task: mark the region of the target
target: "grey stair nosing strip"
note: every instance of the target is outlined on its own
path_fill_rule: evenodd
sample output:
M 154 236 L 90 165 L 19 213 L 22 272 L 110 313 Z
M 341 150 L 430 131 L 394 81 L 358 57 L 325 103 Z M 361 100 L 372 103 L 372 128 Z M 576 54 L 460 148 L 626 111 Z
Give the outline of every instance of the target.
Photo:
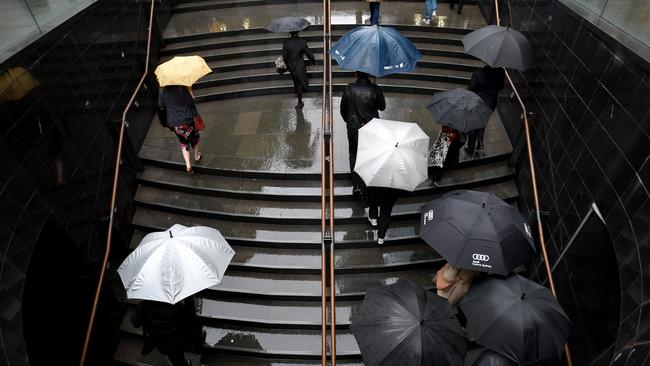
M 448 62 L 432 61 L 422 61 L 418 61 L 417 66 L 423 68 L 430 69 L 450 70 L 464 72 L 474 72 L 482 67 L 477 65 L 462 64 Z M 225 65 L 213 66 L 218 70 L 215 72 L 222 73 L 236 71 L 260 69 L 271 68 L 275 68 L 275 62 L 271 59 L 263 61 L 258 61 L 250 63 L 234 63 Z M 322 59 L 317 59 L 317 65 L 322 66 L 323 64 Z M 332 60 L 331 65 L 337 65 L 336 61 Z M 244 59 L 232 59 L 236 60 L 247 61 Z

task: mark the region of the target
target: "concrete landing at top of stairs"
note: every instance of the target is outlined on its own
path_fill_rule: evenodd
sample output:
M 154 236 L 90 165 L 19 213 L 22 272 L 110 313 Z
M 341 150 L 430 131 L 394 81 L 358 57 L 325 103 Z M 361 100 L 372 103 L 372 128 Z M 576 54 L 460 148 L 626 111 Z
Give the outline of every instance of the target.
M 198 104 L 198 108 L 207 126 L 201 134 L 200 148 L 204 155 L 203 161 L 196 166 L 238 171 L 263 171 L 273 173 L 320 173 L 321 145 L 319 140 L 321 133 L 321 98 L 305 98 L 305 106 L 301 110 L 294 107 L 296 100 L 290 95 L 271 95 L 262 97 L 232 99 Z M 379 114 L 381 118 L 418 123 L 432 140 L 437 138 L 440 128 L 425 108 L 431 97 L 422 95 L 409 95 L 386 93 L 387 109 Z M 151 126 L 140 153 L 141 158 L 159 161 L 168 161 L 182 164 L 182 158 L 177 138 L 168 129 L 162 128 L 156 119 Z M 339 111 L 340 97 L 334 97 L 334 160 L 336 172 L 349 172 L 347 135 L 346 128 Z M 497 112 L 493 113 L 485 134 L 485 149 L 475 155 L 487 156 L 510 152 L 512 148 Z M 473 158 L 461 151 L 461 161 Z

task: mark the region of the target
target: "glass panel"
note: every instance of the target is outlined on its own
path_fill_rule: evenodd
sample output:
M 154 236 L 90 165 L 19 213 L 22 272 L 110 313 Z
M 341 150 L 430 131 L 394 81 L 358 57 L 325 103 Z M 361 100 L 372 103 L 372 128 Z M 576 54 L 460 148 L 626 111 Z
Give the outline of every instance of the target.
M 2 12 L 0 12 L 0 62 L 4 61 L 40 37 L 64 22 L 97 0 L 2 0 Z
M 646 0 L 609 0 L 602 14 L 603 18 L 617 27 L 625 31 L 645 45 L 650 46 L 650 1 Z

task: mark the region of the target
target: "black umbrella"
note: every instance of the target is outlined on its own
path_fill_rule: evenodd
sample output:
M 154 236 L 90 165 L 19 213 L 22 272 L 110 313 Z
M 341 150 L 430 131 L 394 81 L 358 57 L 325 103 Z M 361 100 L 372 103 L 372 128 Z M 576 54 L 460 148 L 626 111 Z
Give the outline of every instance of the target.
M 464 366 L 517 366 L 517 363 L 498 353 L 484 348 L 479 348 L 467 352 L 465 360 Z
M 468 190 L 455 190 L 423 206 L 421 220 L 420 237 L 445 258 L 452 266 L 494 274 L 506 275 L 536 253 L 533 242 L 531 229 L 526 220 L 517 210 L 493 194 Z
M 359 310 L 352 320 L 351 329 L 360 347 L 364 364 L 368 366 L 380 365 L 385 366 L 407 366 L 411 365 L 450 366 L 462 365 L 467 347 L 467 339 L 447 300 L 421 288 L 409 281 L 401 281 L 392 285 L 369 289 Z
M 465 53 L 477 57 L 492 67 L 501 67 L 512 68 L 523 71 L 534 64 L 534 53 L 533 49 L 524 35 L 517 31 L 509 27 L 505 27 L 494 25 L 489 25 L 469 33 L 462 37 Z
M 464 132 L 485 127 L 492 113 L 491 108 L 475 93 L 466 89 L 460 88 L 451 90 L 435 93 L 430 103 L 427 108 L 432 114 L 436 122 L 441 125 L 450 127 L 460 131 Z
M 285 17 L 277 18 L 270 21 L 265 27 L 265 29 L 275 33 L 284 32 L 302 31 L 312 24 L 303 18 L 292 16 L 287 16 Z
M 479 344 L 502 354 L 520 364 L 561 358 L 565 341 L 569 334 L 571 323 L 566 314 L 548 289 L 519 275 L 514 274 L 505 279 L 492 278 L 474 283 L 459 305 L 467 319 L 466 331 Z

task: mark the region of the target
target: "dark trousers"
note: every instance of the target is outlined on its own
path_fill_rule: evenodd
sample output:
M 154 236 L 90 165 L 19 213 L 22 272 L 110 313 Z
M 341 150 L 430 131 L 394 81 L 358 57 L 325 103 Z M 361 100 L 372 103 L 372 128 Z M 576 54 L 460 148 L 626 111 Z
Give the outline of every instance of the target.
M 457 4 L 458 2 L 458 13 L 459 15 L 462 11 L 463 6 L 464 2 L 464 0 L 450 0 L 450 8 L 453 8 L 456 2 Z
M 356 129 L 347 128 L 347 132 L 349 149 L 349 159 L 350 169 L 352 177 L 353 187 L 363 187 L 364 185 L 363 181 L 359 175 L 354 172 L 354 168 L 356 161 L 358 145 L 358 130 Z
M 187 366 L 188 364 L 186 360 L 182 351 L 178 351 L 167 354 L 167 356 L 169 359 L 173 366 Z
M 476 148 L 478 146 L 482 146 L 483 144 L 484 135 L 485 131 L 485 127 L 480 129 L 476 129 L 471 131 L 469 131 L 467 141 L 467 149 L 471 151 L 472 153 Z
M 380 2 L 369 2 L 369 6 L 370 14 L 371 14 L 370 21 L 371 25 L 378 25 L 379 21 L 380 11 Z
M 385 238 L 391 219 L 391 215 L 393 207 L 397 199 L 397 196 L 393 194 L 382 194 L 382 189 L 376 190 L 378 189 L 368 188 L 369 214 L 370 219 L 378 219 L 378 238 Z

